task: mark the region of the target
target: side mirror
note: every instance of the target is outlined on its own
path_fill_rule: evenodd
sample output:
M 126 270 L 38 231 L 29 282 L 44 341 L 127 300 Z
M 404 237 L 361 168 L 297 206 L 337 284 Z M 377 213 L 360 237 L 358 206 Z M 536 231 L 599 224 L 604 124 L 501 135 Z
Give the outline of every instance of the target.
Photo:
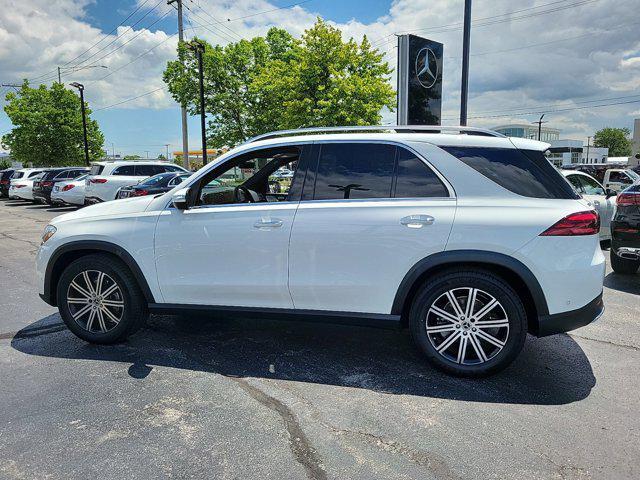
M 186 210 L 188 205 L 187 199 L 189 188 L 184 188 L 175 192 L 172 196 L 172 203 L 174 207 L 180 210 Z
M 606 188 L 605 191 L 606 197 L 607 199 L 613 197 L 617 195 L 617 192 L 614 190 L 610 188 Z

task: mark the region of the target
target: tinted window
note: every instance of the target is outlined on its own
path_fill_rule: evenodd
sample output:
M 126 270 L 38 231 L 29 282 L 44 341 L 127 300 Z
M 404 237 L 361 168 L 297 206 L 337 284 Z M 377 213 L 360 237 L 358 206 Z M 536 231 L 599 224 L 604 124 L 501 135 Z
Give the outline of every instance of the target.
M 23 177 L 24 176 L 24 172 L 16 171 L 16 173 L 15 171 L 11 177 L 11 179 L 19 179 Z
M 625 173 L 618 171 L 612 171 L 611 173 L 610 171 L 609 181 L 619 183 L 625 183 L 629 184 L 633 183 L 631 178 L 628 177 Z
M 594 180 L 588 177 L 584 176 L 580 176 L 580 181 L 583 186 L 585 194 L 590 195 L 605 195 L 605 192 L 601 185 L 600 185 Z
M 164 170 L 168 172 L 184 172 L 184 169 L 174 165 L 166 165 L 165 167 L 164 165 Z
M 415 155 L 406 149 L 398 148 L 398 153 L 397 176 L 394 194 L 394 198 L 435 197 L 449 197 L 447 189 L 434 172 L 422 161 Z
M 441 147 L 446 151 L 497 184 L 519 195 L 536 198 L 573 199 L 580 198 L 563 177 L 545 157 L 543 152 L 539 151 L 497 148 L 471 147 L 459 147 Z
M 38 175 L 42 174 L 42 171 L 33 171 L 28 174 L 28 178 L 33 178 Z
M 104 168 L 104 166 L 102 165 L 92 165 L 90 172 L 90 175 L 100 175 L 102 172 Z
M 127 176 L 134 176 L 134 165 L 128 165 L 124 166 L 121 166 L 117 168 L 113 171 L 112 175 Z
M 567 179 L 575 189 L 577 193 L 584 193 L 584 191 L 581 181 L 580 183 L 579 175 L 570 175 L 566 177 Z
M 314 194 L 314 199 L 347 199 L 370 198 L 389 198 L 391 194 L 396 147 L 391 145 L 375 144 L 325 144 L 321 146 L 317 170 Z
M 0 179 L 5 180 L 6 180 L 11 178 L 14 172 L 14 170 L 9 170 L 2 172 L 2 174 L 0 175 Z
M 152 177 L 146 180 L 139 185 L 144 186 L 161 186 L 166 184 L 170 179 L 174 177 L 174 173 L 164 173 Z
M 135 176 L 152 176 L 160 173 L 164 173 L 166 171 L 164 167 L 159 165 L 135 165 Z

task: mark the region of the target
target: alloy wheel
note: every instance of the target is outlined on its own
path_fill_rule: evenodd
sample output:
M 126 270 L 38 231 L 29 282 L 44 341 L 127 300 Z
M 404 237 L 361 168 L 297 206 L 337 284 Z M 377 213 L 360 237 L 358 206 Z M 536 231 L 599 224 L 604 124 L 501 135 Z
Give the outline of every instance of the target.
M 122 319 L 124 311 L 124 298 L 120 288 L 113 278 L 103 272 L 95 270 L 85 270 L 76 275 L 69 285 L 67 292 L 67 306 L 74 321 L 84 329 L 92 333 L 105 333 L 116 327 Z
M 487 362 L 500 353 L 506 345 L 509 335 L 509 320 L 504 308 L 498 300 L 490 294 L 480 289 L 469 287 L 462 287 L 449 290 L 438 297 L 431 305 L 426 316 L 426 325 L 427 335 L 431 344 L 439 355 L 452 362 L 463 365 L 477 365 Z

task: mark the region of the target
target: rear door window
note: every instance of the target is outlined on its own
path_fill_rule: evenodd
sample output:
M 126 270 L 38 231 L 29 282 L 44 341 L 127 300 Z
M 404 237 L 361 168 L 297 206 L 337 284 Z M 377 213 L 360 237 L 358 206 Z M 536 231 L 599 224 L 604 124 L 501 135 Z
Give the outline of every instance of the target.
M 124 165 L 126 166 L 121 166 L 117 168 L 113 171 L 112 175 L 121 176 L 133 176 L 135 175 L 134 171 L 134 165 Z
M 500 148 L 444 146 L 443 149 L 470 167 L 499 185 L 512 192 L 525 197 L 555 199 L 573 199 L 580 198 L 563 177 L 547 159 L 541 151 Z
M 585 193 L 583 187 L 582 183 L 580 182 L 579 175 L 570 175 L 566 177 L 566 178 L 578 193 L 583 194 Z
M 584 189 L 584 193 L 588 195 L 605 195 L 605 191 L 604 191 L 603 187 L 594 180 L 588 177 L 581 175 L 579 179 Z
M 11 175 L 11 179 L 19 179 L 23 177 L 24 176 L 24 172 L 14 172 L 12 176 Z
M 350 143 L 328 143 L 321 145 L 316 174 L 316 178 L 313 198 L 316 200 L 341 199 L 391 198 L 396 149 L 394 145 L 378 144 Z
M 135 165 L 135 176 L 151 176 L 156 175 L 160 173 L 164 173 L 165 171 L 164 167 L 160 165 Z

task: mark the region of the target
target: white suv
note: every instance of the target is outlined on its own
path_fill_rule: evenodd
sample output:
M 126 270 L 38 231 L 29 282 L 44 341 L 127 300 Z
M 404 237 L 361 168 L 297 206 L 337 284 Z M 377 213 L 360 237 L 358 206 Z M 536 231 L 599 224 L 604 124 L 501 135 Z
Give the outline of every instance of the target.
M 181 314 L 198 311 L 271 317 L 408 328 L 414 341 L 434 365 L 455 375 L 482 376 L 504 368 L 519 354 L 528 332 L 543 336 L 575 329 L 596 319 L 603 312 L 602 289 L 605 264 L 598 237 L 599 217 L 544 157 L 547 143 L 505 137 L 487 130 L 458 127 L 343 127 L 349 134 L 308 131 L 281 132 L 260 137 L 226 153 L 163 196 L 134 198 L 91 207 L 55 218 L 46 228 L 36 261 L 42 299 L 58 308 L 69 329 L 88 342 L 114 343 L 137 331 L 149 313 Z M 295 173 L 285 192 L 269 193 L 269 175 L 288 164 Z
M 187 172 L 183 167 L 164 161 L 103 161 L 92 163 L 91 171 L 85 181 L 85 204 L 92 204 L 116 199 L 117 192 L 120 188 L 137 184 L 142 180 L 160 173 L 171 172 Z

